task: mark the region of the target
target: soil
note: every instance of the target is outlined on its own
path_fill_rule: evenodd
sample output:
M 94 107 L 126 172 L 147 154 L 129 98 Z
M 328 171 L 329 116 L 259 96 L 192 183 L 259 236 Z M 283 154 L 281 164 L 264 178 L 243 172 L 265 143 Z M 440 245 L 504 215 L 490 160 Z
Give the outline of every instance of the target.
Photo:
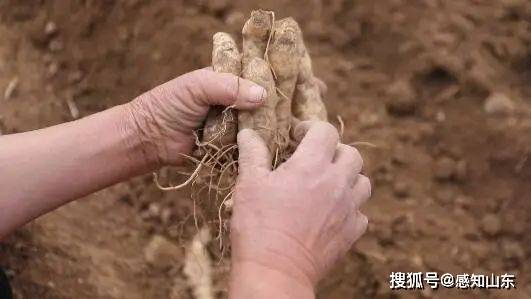
M 341 264 L 319 285 L 318 298 L 531 298 L 531 215 L 531 2 L 524 0 L 497 0 L 423 1 L 389 0 L 273 1 L 179 0 L 175 1 L 109 0 L 42 0 L 30 1 L 4 0 L 0 2 L 0 91 L 18 77 L 18 84 L 7 100 L 0 100 L 0 131 L 5 134 L 28 131 L 72 120 L 76 114 L 69 107 L 76 106 L 81 117 L 130 100 L 142 92 L 176 76 L 209 65 L 212 34 L 224 30 L 237 36 L 252 8 L 275 9 L 277 17 L 292 16 L 300 22 L 313 59 L 315 73 L 328 84 L 327 104 L 331 120 L 339 114 L 346 124 L 344 142 L 369 142 L 377 146 L 358 146 L 365 158 L 365 171 L 373 180 L 373 198 L 364 208 L 370 219 L 369 230 Z M 193 205 L 187 192 L 162 193 L 154 187 L 148 175 L 112 187 L 68 205 L 20 229 L 0 244 L 0 264 L 7 268 L 17 298 L 192 298 L 182 273 L 182 262 L 161 268 L 146 262 L 144 251 L 153 235 L 163 235 L 180 249 L 194 230 Z M 431 271 L 455 273 L 516 273 L 517 291 L 456 290 L 390 291 L 388 282 L 391 271 Z M 215 286 L 218 297 L 226 297 L 227 260 L 212 249 L 215 261 Z

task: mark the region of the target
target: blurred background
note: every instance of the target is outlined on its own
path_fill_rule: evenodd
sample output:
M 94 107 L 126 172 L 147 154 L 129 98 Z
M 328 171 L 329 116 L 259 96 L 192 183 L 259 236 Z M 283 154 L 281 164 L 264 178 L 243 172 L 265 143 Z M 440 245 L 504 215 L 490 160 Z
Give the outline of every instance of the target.
M 364 208 L 370 219 L 369 231 L 319 287 L 318 298 L 531 298 L 531 229 L 531 3 L 527 0 L 331 0 L 327 1 L 131 0 L 0 0 L 0 130 L 2 134 L 22 132 L 69 121 L 126 102 L 150 88 L 186 72 L 210 65 L 211 37 L 216 31 L 227 31 L 240 39 L 240 31 L 252 8 L 274 9 L 277 18 L 292 16 L 300 23 L 313 60 L 315 73 L 329 85 L 326 103 L 333 124 L 339 115 L 345 123 L 344 141 L 372 143 L 358 146 L 365 158 L 365 171 L 373 180 L 373 198 Z M 183 249 L 191 232 L 195 231 L 192 202 L 186 192 L 161 193 L 152 183 L 150 174 L 112 187 L 67 206 L 19 230 L 0 245 L 0 265 L 5 266 L 13 284 L 16 298 L 193 298 L 182 272 Z M 516 274 L 518 289 L 509 291 L 480 290 L 390 291 L 389 276 L 393 271 Z M 218 298 L 226 298 L 227 261 L 212 249 L 214 285 Z M 175 253 L 171 257 L 153 258 L 149 248 L 154 236 L 163 237 L 161 244 Z

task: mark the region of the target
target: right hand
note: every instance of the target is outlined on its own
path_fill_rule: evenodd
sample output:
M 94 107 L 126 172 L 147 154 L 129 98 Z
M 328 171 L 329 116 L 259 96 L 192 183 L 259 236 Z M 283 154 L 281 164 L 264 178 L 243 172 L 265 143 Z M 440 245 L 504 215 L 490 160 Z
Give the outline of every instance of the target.
M 255 131 L 246 129 L 239 132 L 238 137 L 240 173 L 236 187 L 231 228 L 231 234 L 233 267 L 238 268 L 240 264 L 255 264 L 289 276 L 304 285 L 313 287 L 344 254 L 350 249 L 352 245 L 366 230 L 368 223 L 367 217 L 359 211 L 360 205 L 370 197 L 371 187 L 369 179 L 360 173 L 363 162 L 359 153 L 355 148 L 339 143 L 339 137 L 336 129 L 327 122 L 305 122 L 298 124 L 293 134 L 300 143 L 292 157 L 276 169 L 272 170 L 271 156 L 265 143 Z

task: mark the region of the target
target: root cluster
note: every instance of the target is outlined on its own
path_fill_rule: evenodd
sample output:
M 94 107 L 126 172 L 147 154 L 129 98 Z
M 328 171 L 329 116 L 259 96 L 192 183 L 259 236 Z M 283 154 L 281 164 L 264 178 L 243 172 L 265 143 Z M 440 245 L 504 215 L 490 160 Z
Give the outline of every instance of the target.
M 266 89 L 268 95 L 263 106 L 251 111 L 237 111 L 230 107 L 212 107 L 202 129 L 198 131 L 196 143 L 198 147 L 193 157 L 188 158 L 196 164 L 195 170 L 184 183 L 177 186 L 164 187 L 159 184 L 155 174 L 156 185 L 163 190 L 173 190 L 192 185 L 192 196 L 203 197 L 202 192 L 206 192 L 207 200 L 201 200 L 204 215 L 218 225 L 219 236 L 220 240 L 225 227 L 224 220 L 230 211 L 232 201 L 231 197 L 238 170 L 237 160 L 238 156 L 236 137 L 238 131 L 247 128 L 255 130 L 265 141 L 273 157 L 273 168 L 290 156 L 293 146 L 290 131 L 298 122 L 308 120 L 327 120 L 327 113 L 322 98 L 325 86 L 313 74 L 311 59 L 304 43 L 301 30 L 297 22 L 291 18 L 275 20 L 275 14 L 271 11 L 258 10 L 253 12 L 242 29 L 243 45 L 241 53 L 234 39 L 228 33 L 218 32 L 213 36 L 212 67 L 215 72 L 230 73 L 259 84 Z

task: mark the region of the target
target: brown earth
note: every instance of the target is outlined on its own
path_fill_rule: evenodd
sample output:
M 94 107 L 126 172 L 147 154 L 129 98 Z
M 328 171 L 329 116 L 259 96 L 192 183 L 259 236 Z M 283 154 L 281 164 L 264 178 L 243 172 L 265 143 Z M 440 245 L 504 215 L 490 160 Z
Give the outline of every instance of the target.
M 25 131 L 73 120 L 67 102 L 76 103 L 81 117 L 130 100 L 140 93 L 179 74 L 209 65 L 212 34 L 220 30 L 238 34 L 251 9 L 274 9 L 278 17 L 293 16 L 300 22 L 318 75 L 330 86 L 326 101 L 331 119 L 338 115 L 346 122 L 344 140 L 370 142 L 377 147 L 359 146 L 366 159 L 365 170 L 373 180 L 373 200 L 365 207 L 371 221 L 369 230 L 347 257 L 319 287 L 319 298 L 531 298 L 531 233 L 531 60 L 531 2 L 524 0 L 429 0 L 289 1 L 163 0 L 159 1 L 125 0 L 30 1 L 6 0 L 0 1 L 0 90 L 4 90 L 15 77 L 19 83 L 9 100 L 0 100 L 0 130 L 5 134 Z M 6 266 L 18 298 L 192 298 L 181 273 L 182 261 L 162 268 L 147 264 L 143 250 L 153 234 L 162 234 L 182 248 L 186 242 L 182 237 L 194 231 L 192 204 L 187 193 L 162 193 L 153 186 L 150 175 L 117 185 L 69 205 L 26 226 L 0 244 L 0 264 Z M 388 278 L 392 271 L 432 271 L 455 273 L 516 273 L 518 290 L 508 291 L 459 291 L 455 290 L 389 291 Z M 227 259 L 215 265 L 216 288 L 219 296 L 226 296 Z

